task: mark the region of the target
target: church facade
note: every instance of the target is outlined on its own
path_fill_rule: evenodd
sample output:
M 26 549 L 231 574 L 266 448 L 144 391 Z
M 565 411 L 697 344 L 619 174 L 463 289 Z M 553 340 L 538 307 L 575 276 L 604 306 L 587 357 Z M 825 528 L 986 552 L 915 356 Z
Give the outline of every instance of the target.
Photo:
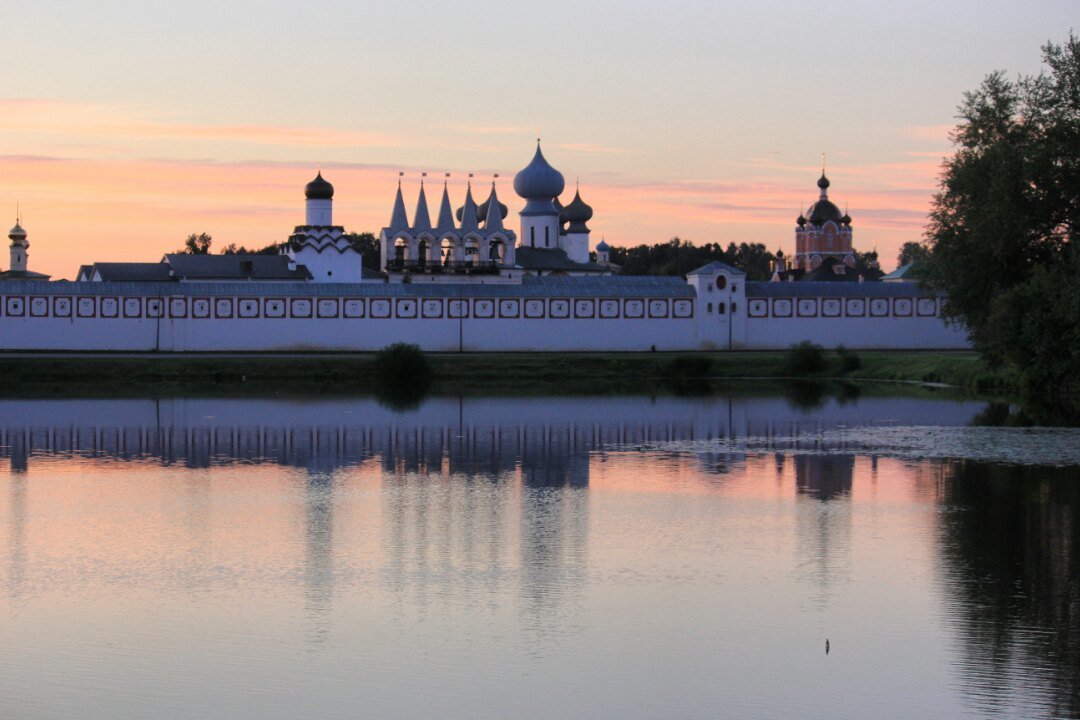
M 581 198 L 580 188 L 565 206 L 558 198 L 566 190 L 563 175 L 548 163 L 538 144 L 531 162 L 513 178 L 514 192 L 522 199 L 517 232 L 507 226 L 509 207 L 500 201 L 494 181 L 485 201 L 477 204 L 470 181 L 463 204 L 455 210 L 445 181 L 433 223 L 423 182 L 410 220 L 399 181 L 388 225 L 379 232 L 379 270 L 364 268 L 361 256 L 333 217 L 334 187 L 319 174 L 305 189 L 305 218 L 275 255 L 167 255 L 158 263 L 95 263 L 83 266 L 76 282 L 47 282 L 26 275 L 26 231 L 19 226 L 9 236 L 23 275 L 13 274 L 0 284 L 0 350 L 190 352 L 258 352 L 373 351 L 395 342 L 415 343 L 427 351 L 664 351 L 782 349 L 806 339 L 828 347 L 899 349 L 956 349 L 968 347 L 965 331 L 942 320 L 942 297 L 913 283 L 815 281 L 804 276 L 831 264 L 852 267 L 851 220 L 827 199 L 828 179 L 820 179 L 821 198 L 798 226 L 793 267 L 779 269 L 789 281 L 797 269 L 804 281 L 752 282 L 739 269 L 713 262 L 682 277 L 633 277 L 612 274 L 606 242 L 591 246 L 589 226 L 594 211 Z

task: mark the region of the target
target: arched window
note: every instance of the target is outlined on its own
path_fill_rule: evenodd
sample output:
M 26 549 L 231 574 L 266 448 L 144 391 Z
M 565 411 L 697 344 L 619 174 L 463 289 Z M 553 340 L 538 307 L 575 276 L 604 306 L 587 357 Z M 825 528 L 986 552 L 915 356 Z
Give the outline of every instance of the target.
M 718 290 L 723 290 L 726 286 L 726 278 L 723 276 L 718 276 L 716 280 L 716 286 Z
M 713 310 L 713 305 L 711 302 L 707 304 L 707 312 L 708 314 L 712 314 Z
M 718 314 L 725 314 L 726 310 L 726 304 L 722 302 L 717 304 L 717 310 Z
M 732 302 L 731 307 L 731 311 L 733 315 L 737 312 L 737 306 L 735 302 Z
M 708 283 L 707 286 L 707 292 L 711 293 L 712 291 L 713 293 L 713 285 L 712 283 Z

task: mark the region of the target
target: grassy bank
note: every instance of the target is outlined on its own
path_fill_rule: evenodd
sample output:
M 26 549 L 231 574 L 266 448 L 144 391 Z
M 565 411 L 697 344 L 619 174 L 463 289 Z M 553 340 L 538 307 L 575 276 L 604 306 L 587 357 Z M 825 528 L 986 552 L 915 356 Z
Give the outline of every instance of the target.
M 746 378 L 775 380 L 797 374 L 819 379 L 831 378 L 938 383 L 984 391 L 1010 389 L 1007 379 L 990 371 L 974 353 L 891 352 L 858 352 L 858 368 L 847 367 L 836 353 L 826 352 L 824 367 L 812 373 L 792 373 L 787 352 L 763 352 L 671 354 L 665 353 L 500 353 L 428 354 L 436 392 L 474 391 L 601 392 L 639 391 L 666 384 L 705 385 Z M 0 391 L 7 395 L 25 393 L 115 395 L 136 392 L 176 393 L 213 390 L 220 392 L 370 392 L 378 389 L 373 354 L 342 355 L 280 355 L 118 356 L 102 355 L 0 356 Z

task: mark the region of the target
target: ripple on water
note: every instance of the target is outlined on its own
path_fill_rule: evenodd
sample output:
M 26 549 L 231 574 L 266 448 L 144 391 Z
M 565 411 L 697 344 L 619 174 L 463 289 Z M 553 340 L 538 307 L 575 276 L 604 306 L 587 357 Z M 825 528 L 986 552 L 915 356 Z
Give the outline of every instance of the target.
M 936 459 L 951 459 L 1024 465 L 1069 466 L 1080 465 L 1080 428 L 941 427 L 937 426 L 861 426 L 835 428 L 781 435 L 701 440 L 680 440 L 638 444 L 629 447 L 653 451 L 723 453 L 782 451 L 794 454 L 871 454 L 909 460 Z

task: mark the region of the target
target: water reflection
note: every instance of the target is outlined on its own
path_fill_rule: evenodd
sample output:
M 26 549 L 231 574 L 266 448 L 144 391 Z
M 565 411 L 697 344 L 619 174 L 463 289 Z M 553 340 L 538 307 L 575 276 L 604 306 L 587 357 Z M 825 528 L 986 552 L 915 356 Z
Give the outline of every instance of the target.
M 984 411 L 984 403 L 904 398 L 825 398 L 811 410 L 781 397 L 733 397 L 435 398 L 406 413 L 366 400 L 230 400 L 0 401 L 0 452 L 12 471 L 0 479 L 4 644 L 0 649 L 0 694 L 29 716 L 52 701 L 65 708 L 89 693 L 107 710 L 86 716 L 136 717 L 150 706 L 112 713 L 132 691 L 122 678 L 141 676 L 148 697 L 171 697 L 177 686 L 204 700 L 192 715 L 239 716 L 259 689 L 286 687 L 260 716 L 353 716 L 359 706 L 402 717 L 445 715 L 447 697 L 463 717 L 567 715 L 554 698 L 571 698 L 600 717 L 717 716 L 716 708 L 737 708 L 740 716 L 825 716 L 1080 716 L 1080 479 L 1077 470 L 879 457 L 847 439 L 866 427 L 966 426 Z M 428 705 L 413 703 L 416 677 L 423 677 Z M 198 675 L 205 656 L 223 659 L 208 676 Z M 835 641 L 827 665 L 821 665 L 824 637 Z
M 1080 472 L 1076 469 L 1031 468 L 959 462 L 944 467 L 941 476 L 941 501 L 951 510 L 941 518 L 941 550 L 950 618 L 957 629 L 964 689 L 980 712 L 1003 715 L 1046 714 L 1053 717 L 1080 717 Z M 1036 693 L 1041 711 L 1017 706 L 1016 699 L 1025 690 Z

